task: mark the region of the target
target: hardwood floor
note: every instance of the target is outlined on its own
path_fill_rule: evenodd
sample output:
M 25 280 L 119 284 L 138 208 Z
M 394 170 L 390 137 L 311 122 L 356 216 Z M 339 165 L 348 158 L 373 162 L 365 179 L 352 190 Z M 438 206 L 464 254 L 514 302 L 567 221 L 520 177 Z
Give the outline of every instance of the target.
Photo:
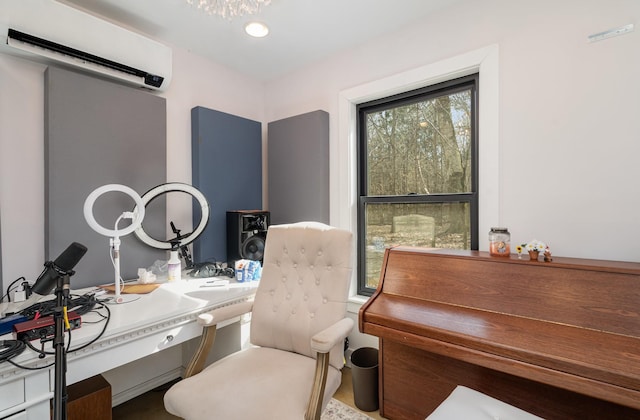
M 113 420 L 133 420 L 137 419 L 144 420 L 172 420 L 179 419 L 179 417 L 174 416 L 165 411 L 163 401 L 164 394 L 171 384 L 171 383 L 157 388 L 113 408 L 112 413 Z
M 157 388 L 142 395 L 113 408 L 113 420 L 174 420 L 179 418 L 168 413 L 164 410 L 163 399 L 164 394 L 171 384 Z M 334 396 L 338 400 L 352 407 L 357 409 L 354 404 L 353 389 L 350 368 L 343 368 L 342 381 L 341 385 Z M 379 411 L 364 413 L 374 419 L 378 420 L 385 419 L 379 415 Z

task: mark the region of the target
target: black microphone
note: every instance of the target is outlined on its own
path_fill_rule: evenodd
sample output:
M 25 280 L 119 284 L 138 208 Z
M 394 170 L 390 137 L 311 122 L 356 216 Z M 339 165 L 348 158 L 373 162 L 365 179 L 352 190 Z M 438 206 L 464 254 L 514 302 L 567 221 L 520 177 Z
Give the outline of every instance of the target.
M 27 300 L 16 303 L 11 303 L 4 316 L 14 313 L 20 313 L 31 306 L 37 303 L 50 293 L 57 285 L 57 280 L 59 276 L 70 276 L 74 274 L 73 269 L 88 250 L 84 245 L 74 242 L 53 262 L 49 261 L 44 264 L 45 268 L 39 276 L 34 284 L 29 290 L 31 295 Z M 68 295 L 69 285 L 65 278 L 63 285 L 63 295 Z
M 73 269 L 84 255 L 87 250 L 86 246 L 76 242 L 72 242 L 63 253 L 58 256 L 54 262 L 45 262 L 45 268 L 31 288 L 31 292 L 35 293 L 42 296 L 48 295 L 52 291 L 56 285 L 56 281 L 59 276 L 74 275 Z

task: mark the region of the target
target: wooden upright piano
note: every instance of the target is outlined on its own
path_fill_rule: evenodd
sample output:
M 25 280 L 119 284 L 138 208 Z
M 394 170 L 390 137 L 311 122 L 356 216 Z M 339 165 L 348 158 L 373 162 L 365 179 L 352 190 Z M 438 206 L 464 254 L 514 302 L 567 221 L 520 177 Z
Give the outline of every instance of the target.
M 379 337 L 379 383 L 381 416 L 392 419 L 425 419 L 457 385 L 467 386 L 547 419 L 640 419 L 640 263 L 631 263 L 554 257 L 552 262 L 521 260 L 515 254 L 508 257 L 492 257 L 487 252 L 425 249 L 398 247 L 385 250 L 380 283 L 375 293 L 362 307 L 359 314 L 359 331 Z

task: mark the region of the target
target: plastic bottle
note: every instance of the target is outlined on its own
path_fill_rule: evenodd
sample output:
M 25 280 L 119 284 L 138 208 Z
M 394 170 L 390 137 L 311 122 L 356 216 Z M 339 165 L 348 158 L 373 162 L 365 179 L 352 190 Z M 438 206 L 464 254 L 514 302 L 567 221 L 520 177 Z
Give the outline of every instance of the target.
M 171 250 L 170 253 L 170 258 L 168 262 L 168 282 L 177 281 L 181 281 L 181 262 L 178 255 L 178 251 Z
M 510 234 L 507 228 L 499 227 L 492 227 L 489 234 L 490 251 L 490 255 L 495 256 L 501 256 L 510 257 Z

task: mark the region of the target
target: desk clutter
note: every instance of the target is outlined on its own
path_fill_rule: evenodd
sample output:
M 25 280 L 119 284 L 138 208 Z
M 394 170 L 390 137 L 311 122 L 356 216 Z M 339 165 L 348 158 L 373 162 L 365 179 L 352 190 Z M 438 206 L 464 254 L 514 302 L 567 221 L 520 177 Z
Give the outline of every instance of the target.
M 235 267 L 229 267 L 227 263 L 211 262 L 207 262 L 194 265 L 187 273 L 188 277 L 198 278 L 221 277 L 225 277 L 234 278 L 239 283 L 251 281 L 257 281 L 261 278 L 262 267 L 259 261 L 244 259 L 235 261 Z
M 233 267 L 228 267 L 226 263 L 210 262 L 203 262 L 205 263 L 194 264 L 190 271 L 187 272 L 188 276 L 195 278 L 203 278 L 224 276 L 233 278 L 235 274 Z
M 239 283 L 257 281 L 261 278 L 262 267 L 259 261 L 243 259 L 235 261 L 235 268 L 229 267 L 226 263 L 210 262 L 193 264 L 191 268 L 185 271 L 187 276 L 181 277 L 183 281 L 193 278 L 229 277 Z M 125 294 L 149 294 L 158 288 L 164 282 L 174 282 L 167 276 L 166 272 L 167 262 L 160 261 L 156 261 L 152 267 L 148 270 L 141 268 L 138 271 L 139 279 L 122 284 L 120 288 L 120 293 Z M 210 282 L 200 287 L 209 287 L 228 286 L 230 280 L 218 280 Z M 115 284 L 106 284 L 98 287 L 110 293 L 115 293 Z
M 226 277 L 235 278 L 237 282 L 256 281 L 260 279 L 262 270 L 262 266 L 260 261 L 245 259 L 239 259 L 234 262 L 235 267 L 230 266 L 226 263 L 214 262 L 210 262 L 194 263 L 185 270 L 188 277 L 195 278 Z M 138 271 L 138 277 L 137 282 L 140 284 L 155 284 L 159 279 L 162 283 L 165 279 L 170 282 L 176 278 L 168 275 L 168 261 L 157 261 L 147 270 L 140 268 Z M 184 277 L 179 278 L 184 279 Z
M 259 261 L 250 260 L 246 259 L 242 259 L 235 262 L 235 273 L 236 281 L 241 282 L 256 281 L 260 279 L 262 270 L 262 267 Z
M 9 362 L 22 369 L 22 366 L 10 360 L 22 353 L 27 347 L 39 354 L 43 358 L 53 353 L 44 350 L 44 344 L 53 340 L 55 332 L 54 327 L 54 314 L 56 309 L 56 299 L 34 303 L 17 313 L 8 315 L 1 319 L 0 335 L 12 333 L 13 340 L 2 340 L 0 348 L 0 363 Z M 97 299 L 94 293 L 88 293 L 83 295 L 70 298 L 64 312 L 65 332 L 80 328 L 82 324 L 82 316 L 90 312 L 103 310 L 107 312 L 101 315 L 101 322 L 104 322 L 104 327 L 100 333 L 90 341 L 89 345 L 100 338 L 104 332 L 110 316 L 110 311 L 103 303 Z M 72 348 L 69 341 L 67 352 L 75 352 L 85 347 L 83 346 Z M 29 342 L 39 340 L 43 343 L 40 349 L 36 347 Z

